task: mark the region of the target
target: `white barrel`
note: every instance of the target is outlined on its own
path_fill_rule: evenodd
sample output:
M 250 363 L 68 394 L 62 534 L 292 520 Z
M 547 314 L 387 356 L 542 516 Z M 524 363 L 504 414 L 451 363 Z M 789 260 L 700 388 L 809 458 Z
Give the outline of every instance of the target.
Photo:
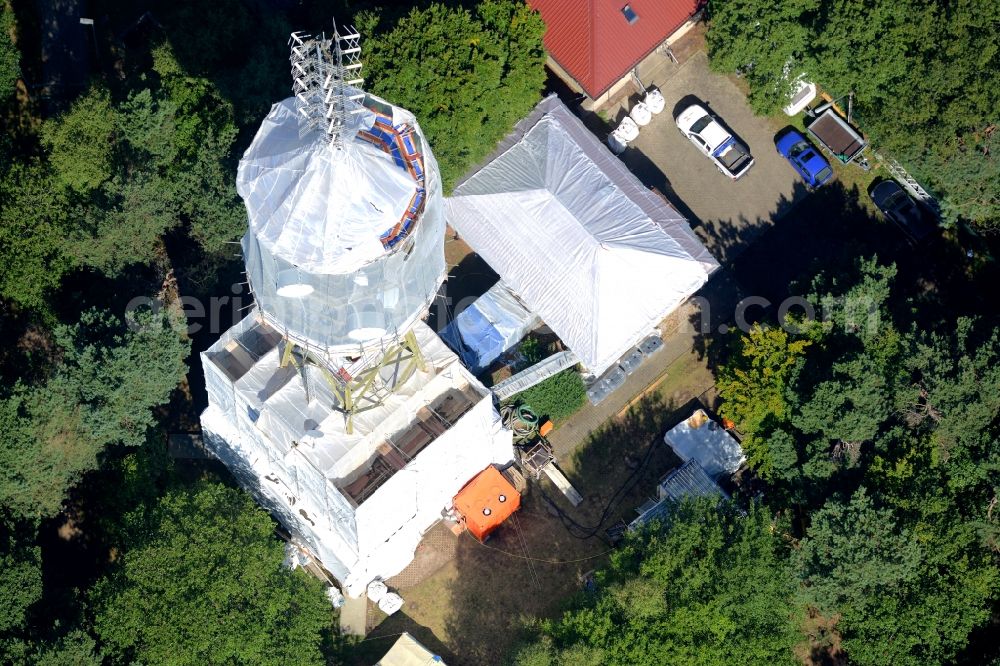
M 660 90 L 656 88 L 653 88 L 646 93 L 644 101 L 647 107 L 652 114 L 659 114 L 665 107 L 665 100 Z
M 646 126 L 651 120 L 652 114 L 645 102 L 639 102 L 634 106 L 630 112 L 630 116 L 638 126 Z
M 639 136 L 639 127 L 632 118 L 626 116 L 619 124 L 615 132 L 617 138 L 627 143 L 632 141 Z
M 367 585 L 367 596 L 372 602 L 379 603 L 388 594 L 388 588 L 382 580 L 378 579 L 374 579 Z
M 381 600 L 378 603 L 379 608 L 388 615 L 391 615 L 400 610 L 404 602 L 402 598 L 397 594 L 390 592 L 383 596 Z

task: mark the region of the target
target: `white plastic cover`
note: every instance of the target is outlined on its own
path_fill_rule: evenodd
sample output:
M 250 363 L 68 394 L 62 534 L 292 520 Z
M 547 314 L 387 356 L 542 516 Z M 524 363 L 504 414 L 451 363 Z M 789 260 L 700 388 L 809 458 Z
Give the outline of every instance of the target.
M 353 136 L 345 137 L 345 146 L 341 150 L 327 145 L 317 130 L 300 138 L 300 124 L 296 98 L 289 98 L 274 104 L 239 164 L 236 188 L 246 204 L 251 231 L 268 250 L 306 271 L 328 273 L 342 273 L 354 270 L 387 253 L 378 237 L 400 221 L 414 194 L 415 180 L 405 169 L 394 163 L 393 157 L 376 146 Z M 356 127 L 370 129 L 375 115 L 366 109 L 361 114 L 350 116 Z M 417 124 L 412 114 L 393 106 L 393 123 Z
M 408 565 L 425 531 L 437 520 L 456 492 L 487 465 L 511 461 L 513 454 L 511 432 L 503 428 L 488 393 L 426 325 L 419 321 L 413 329 L 425 362 L 425 370 L 410 374 L 378 407 L 354 416 L 354 433 L 347 435 L 343 415 L 331 407 L 335 400 L 320 370 L 307 365 L 305 371 L 281 367 L 277 346 L 249 360 L 254 364 L 234 380 L 223 371 L 223 351 L 248 344 L 262 325 L 256 309 L 201 356 L 209 383 L 209 406 L 201 417 L 206 445 L 250 492 L 341 582 L 352 597 L 362 594 L 373 577 L 390 578 Z M 367 468 L 380 445 L 413 428 L 419 411 L 457 388 L 474 402 L 471 408 L 356 507 L 340 489 L 352 475 Z
M 448 221 L 500 276 L 504 283 L 568 345 L 591 373 L 600 374 L 649 334 L 668 313 L 703 285 L 719 264 L 691 231 L 686 220 L 659 197 L 648 191 L 555 97 L 549 97 L 502 143 L 499 154 L 455 189 L 454 196 L 445 201 Z
M 630 111 L 629 115 L 635 122 L 638 126 L 645 126 L 651 121 L 652 115 L 651 109 L 647 106 L 645 102 L 640 101 Z
M 639 125 L 630 117 L 627 116 L 623 118 L 614 132 L 617 138 L 622 141 L 627 143 L 637 138 L 639 134 Z
M 371 128 L 375 117 L 369 109 L 350 117 L 352 124 L 341 149 L 326 144 L 318 130 L 301 135 L 294 97 L 275 104 L 240 162 L 236 186 L 246 205 L 250 226 L 242 242 L 248 278 L 258 305 L 275 328 L 314 348 L 358 349 L 360 330 L 384 332 L 387 338 L 402 334 L 426 311 L 445 275 L 443 246 L 444 224 L 441 185 L 437 164 L 412 114 L 370 95 L 367 103 L 391 113 L 393 125 L 413 128 L 406 136 L 422 159 L 423 175 L 420 180 L 390 154 L 354 133 Z M 423 197 L 423 210 L 405 238 L 391 248 L 384 247 L 380 237 L 400 223 L 406 211 Z
M 658 88 L 652 88 L 645 94 L 644 101 L 649 110 L 654 114 L 658 114 L 664 110 L 665 106 L 665 99 L 661 92 Z
M 374 666 L 427 666 L 433 664 L 440 666 L 446 666 L 441 658 L 428 650 L 413 638 L 409 633 L 403 632 L 387 653 Z
M 718 423 L 707 417 L 703 410 L 696 410 L 691 417 L 683 421 L 665 434 L 664 440 L 683 461 L 696 460 L 712 480 L 717 480 L 722 476 L 736 472 L 746 459 L 740 444 Z
M 452 349 L 458 353 L 463 362 L 475 373 L 487 367 L 502 354 L 513 347 L 540 323 L 540 318 L 525 308 L 510 291 L 502 281 L 498 281 L 494 286 L 456 316 L 440 334 Z

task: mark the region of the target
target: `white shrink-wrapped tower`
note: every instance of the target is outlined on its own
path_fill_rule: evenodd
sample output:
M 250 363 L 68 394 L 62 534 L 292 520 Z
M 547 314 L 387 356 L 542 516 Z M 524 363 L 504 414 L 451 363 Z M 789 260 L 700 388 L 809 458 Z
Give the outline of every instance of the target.
M 441 181 L 436 163 L 413 114 L 361 90 L 359 34 L 335 32 L 331 38 L 293 34 L 290 44 L 294 96 L 274 105 L 239 164 L 236 186 L 245 203 L 250 226 L 241 243 L 255 308 L 201 356 L 210 403 L 201 418 L 206 445 L 289 531 L 297 544 L 318 559 L 352 596 L 362 593 L 372 578 L 393 576 L 410 562 L 423 533 L 439 519 L 457 490 L 486 466 L 513 458 L 510 433 L 502 428 L 488 393 L 422 321 L 445 275 Z

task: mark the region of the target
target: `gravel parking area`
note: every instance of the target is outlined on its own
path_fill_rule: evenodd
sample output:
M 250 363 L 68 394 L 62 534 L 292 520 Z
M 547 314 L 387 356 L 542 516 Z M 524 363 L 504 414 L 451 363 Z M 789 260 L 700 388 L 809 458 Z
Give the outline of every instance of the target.
M 732 259 L 807 192 L 804 185 L 787 162 L 776 153 L 773 139 L 775 132 L 767 119 L 754 116 L 742 91 L 728 78 L 710 71 L 706 54 L 702 49 L 680 66 L 663 67 L 657 75 L 643 83 L 659 87 L 666 99 L 666 109 L 641 130 L 640 135 L 622 155 L 623 160 L 644 183 L 663 192 L 680 211 L 688 217 L 696 231 L 717 258 L 724 262 Z M 736 183 L 729 180 L 677 130 L 673 117 L 690 102 L 700 102 L 749 147 L 755 163 L 749 172 Z M 618 118 L 625 112 L 618 108 Z

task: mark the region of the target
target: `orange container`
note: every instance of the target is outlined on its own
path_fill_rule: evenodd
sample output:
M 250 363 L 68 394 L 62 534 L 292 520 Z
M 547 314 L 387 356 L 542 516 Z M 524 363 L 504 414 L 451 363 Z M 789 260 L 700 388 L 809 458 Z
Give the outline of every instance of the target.
M 520 507 L 520 494 L 495 467 L 491 466 L 481 472 L 465 485 L 454 498 L 453 502 L 456 509 L 463 517 L 466 526 L 472 535 L 482 541 Z

